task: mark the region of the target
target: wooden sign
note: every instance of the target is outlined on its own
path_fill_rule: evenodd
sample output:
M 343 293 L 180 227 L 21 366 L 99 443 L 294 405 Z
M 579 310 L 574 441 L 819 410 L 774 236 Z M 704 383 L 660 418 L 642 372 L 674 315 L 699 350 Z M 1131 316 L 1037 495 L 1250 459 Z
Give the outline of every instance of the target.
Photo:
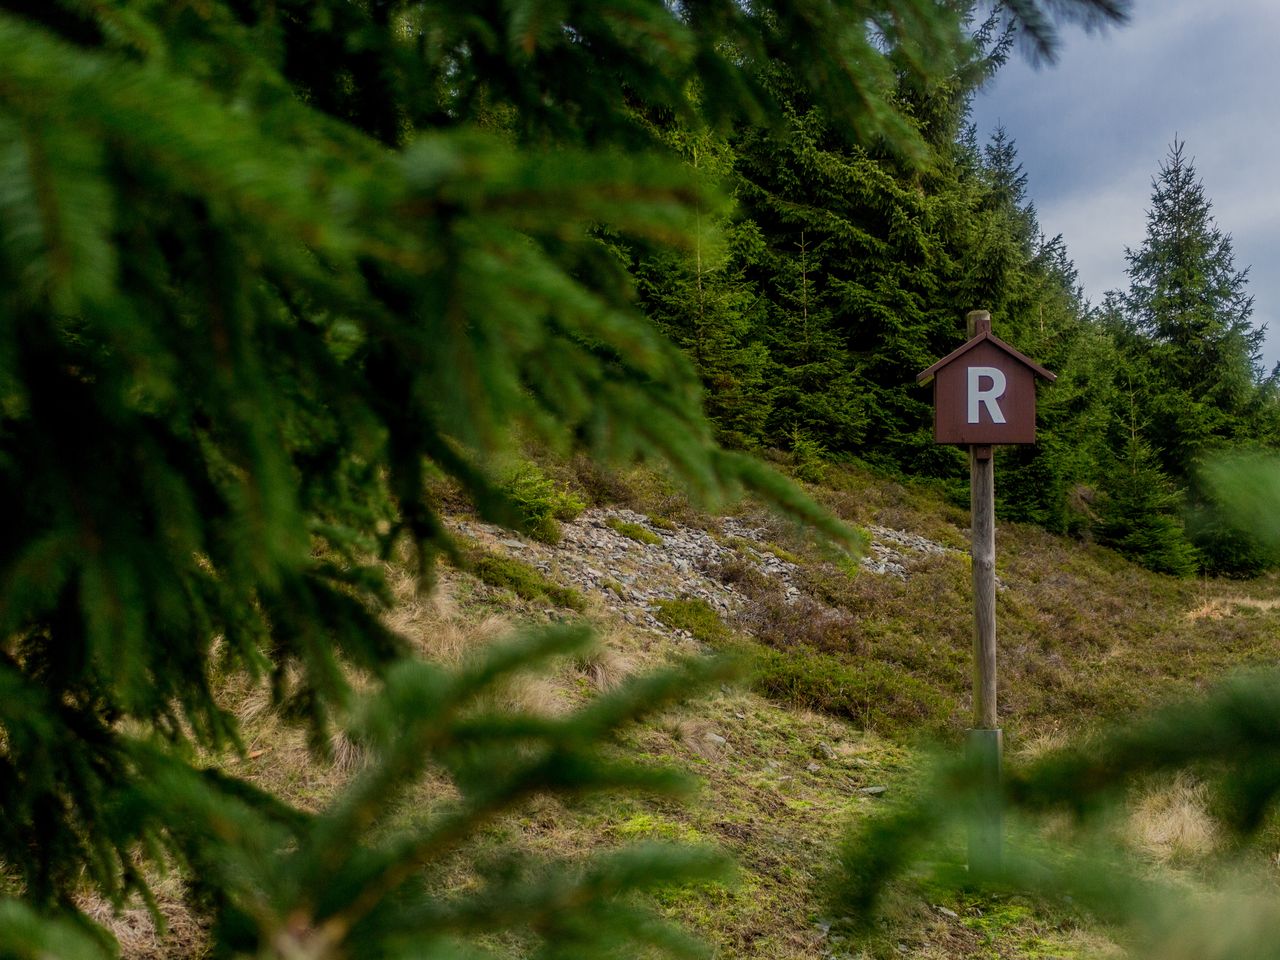
M 1035 382 L 1038 377 L 1054 382 L 1055 375 L 991 333 L 989 313 L 981 312 L 977 318 L 975 335 L 960 347 L 918 375 L 918 383 L 934 378 L 935 439 L 938 443 L 968 445 L 1029 444 L 1035 443 Z
M 1000 773 L 1003 744 L 997 709 L 994 474 L 991 446 L 1001 444 L 1030 444 L 1035 442 L 1036 377 L 1053 382 L 1056 376 L 992 334 L 990 313 L 972 310 L 968 315 L 968 342 L 918 375 L 919 383 L 934 377 L 935 438 L 938 443 L 967 445 L 970 449 L 971 549 L 974 602 L 974 726 L 970 731 L 968 753 L 979 775 L 980 793 L 977 814 L 969 828 L 969 865 L 973 876 L 995 876 L 1001 861 Z

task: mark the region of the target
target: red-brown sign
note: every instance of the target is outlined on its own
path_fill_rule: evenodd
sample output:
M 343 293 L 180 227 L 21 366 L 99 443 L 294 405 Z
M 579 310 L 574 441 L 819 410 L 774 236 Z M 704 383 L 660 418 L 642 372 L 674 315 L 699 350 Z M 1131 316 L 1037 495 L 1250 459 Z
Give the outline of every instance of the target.
M 1031 444 L 1035 442 L 1035 381 L 1037 376 L 1053 382 L 1056 376 L 992 334 L 987 317 L 985 323 L 980 323 L 976 335 L 959 348 L 918 375 L 919 383 L 934 377 L 935 440 L 940 443 L 968 445 Z

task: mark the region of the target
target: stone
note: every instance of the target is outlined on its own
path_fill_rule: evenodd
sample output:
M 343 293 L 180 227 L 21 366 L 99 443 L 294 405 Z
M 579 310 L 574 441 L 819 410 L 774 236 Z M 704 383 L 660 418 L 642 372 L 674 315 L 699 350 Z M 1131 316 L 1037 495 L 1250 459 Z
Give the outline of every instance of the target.
M 859 789 L 858 793 L 868 796 L 879 796 L 883 794 L 887 791 L 887 787 L 878 785 L 876 786 L 870 786 Z

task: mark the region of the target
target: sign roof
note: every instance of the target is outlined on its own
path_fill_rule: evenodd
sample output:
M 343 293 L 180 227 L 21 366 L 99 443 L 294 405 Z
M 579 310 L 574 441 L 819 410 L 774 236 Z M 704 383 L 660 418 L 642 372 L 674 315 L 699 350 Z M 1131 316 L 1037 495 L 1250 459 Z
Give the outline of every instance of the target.
M 1038 376 L 1051 382 L 1056 380 L 1057 376 L 990 332 L 985 330 L 916 376 L 917 382 L 923 383 L 935 375 L 938 371 L 947 366 L 983 342 L 988 342 L 1024 365 Z

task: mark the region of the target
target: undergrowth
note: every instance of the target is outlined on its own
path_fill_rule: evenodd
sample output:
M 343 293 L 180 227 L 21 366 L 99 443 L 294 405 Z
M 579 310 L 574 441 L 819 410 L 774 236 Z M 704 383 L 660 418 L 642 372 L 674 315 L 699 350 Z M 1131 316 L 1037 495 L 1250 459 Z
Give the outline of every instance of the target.
M 534 601 L 545 600 L 558 606 L 581 612 L 586 608 L 586 599 L 580 591 L 554 582 L 529 565 L 510 557 L 476 548 L 466 554 L 466 568 L 482 582 L 491 586 L 511 591 L 524 600 Z

